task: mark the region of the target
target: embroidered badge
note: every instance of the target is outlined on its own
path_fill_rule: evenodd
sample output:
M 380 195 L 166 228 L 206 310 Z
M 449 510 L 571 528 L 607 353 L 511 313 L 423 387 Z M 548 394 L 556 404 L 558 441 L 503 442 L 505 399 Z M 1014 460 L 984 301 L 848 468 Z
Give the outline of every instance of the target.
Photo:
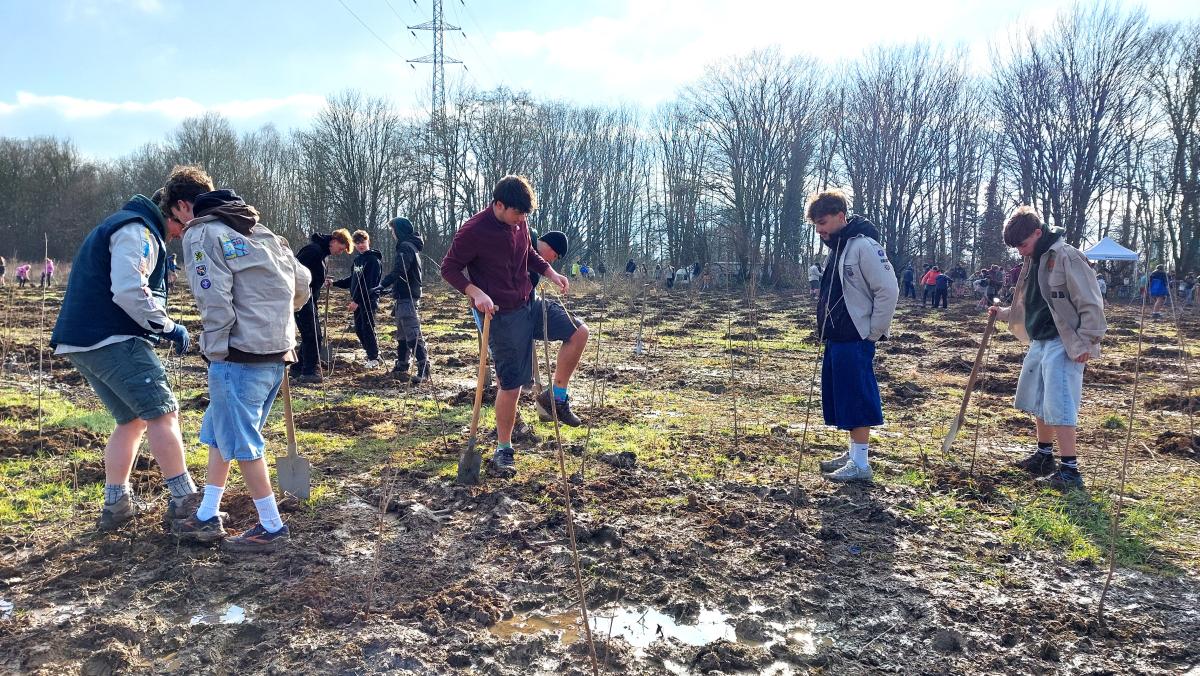
M 1053 270 L 1055 264 L 1055 260 L 1052 256 L 1047 262 L 1047 269 L 1048 271 Z
M 194 254 L 194 261 L 200 261 L 204 259 L 204 255 L 203 251 L 199 250 L 197 250 Z
M 854 277 L 855 273 L 853 267 L 846 265 L 844 268 L 844 275 L 848 277 Z
M 207 269 L 206 265 L 195 265 L 195 271 L 198 276 L 203 277 L 207 274 Z
M 142 257 L 149 257 L 151 248 L 150 243 L 150 233 L 148 228 L 144 228 L 142 248 Z
M 221 237 L 220 242 L 222 247 L 224 259 L 228 260 L 248 255 L 246 244 L 244 238 L 231 238 Z
M 878 255 L 881 259 L 886 258 L 886 254 L 884 250 L 880 248 L 876 250 Z
M 211 282 L 209 279 L 205 278 L 200 283 L 201 288 L 204 289 L 209 289 L 211 286 Z

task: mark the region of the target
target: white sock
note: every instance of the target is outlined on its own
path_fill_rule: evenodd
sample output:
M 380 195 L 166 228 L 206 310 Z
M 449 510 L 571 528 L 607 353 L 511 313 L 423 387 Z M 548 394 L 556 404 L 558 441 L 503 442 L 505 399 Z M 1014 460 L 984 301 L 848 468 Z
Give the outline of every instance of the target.
M 284 524 L 280 516 L 274 494 L 273 493 L 263 498 L 254 500 L 253 502 L 259 516 L 259 522 L 269 533 L 274 533 L 280 530 Z
M 865 443 L 859 443 L 851 442 L 849 450 L 851 460 L 855 465 L 861 469 L 866 469 L 868 466 L 868 454 L 869 444 Z
M 197 519 L 203 521 L 207 520 L 217 515 L 222 497 L 225 490 L 225 486 L 218 486 L 210 484 L 206 484 L 204 488 L 202 500 L 196 514 Z

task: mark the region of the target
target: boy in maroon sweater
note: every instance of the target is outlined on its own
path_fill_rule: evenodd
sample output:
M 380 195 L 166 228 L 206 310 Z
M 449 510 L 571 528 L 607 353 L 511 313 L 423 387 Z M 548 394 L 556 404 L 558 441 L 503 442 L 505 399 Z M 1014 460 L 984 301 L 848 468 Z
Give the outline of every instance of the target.
M 499 389 L 495 405 L 497 448 L 491 463 L 492 471 L 508 476 L 514 474 L 514 455 L 511 438 L 521 387 L 532 381 L 533 340 L 561 341 L 552 388 L 542 392 L 537 403 L 544 411 L 554 407 L 561 422 L 576 427 L 582 422 L 570 409 L 568 391 L 569 381 L 585 349 L 589 334 L 586 326 L 573 320 L 559 304 L 531 298 L 530 271 L 542 274 L 566 294 L 569 281 L 554 270 L 532 247 L 526 216 L 537 208 L 536 197 L 527 179 L 511 175 L 503 178 L 494 186 L 492 204 L 465 222 L 457 232 L 440 268 L 443 279 L 470 298 L 476 310 L 492 317 L 489 335 L 489 347 L 494 360 Z M 543 332 L 543 312 L 549 326 Z

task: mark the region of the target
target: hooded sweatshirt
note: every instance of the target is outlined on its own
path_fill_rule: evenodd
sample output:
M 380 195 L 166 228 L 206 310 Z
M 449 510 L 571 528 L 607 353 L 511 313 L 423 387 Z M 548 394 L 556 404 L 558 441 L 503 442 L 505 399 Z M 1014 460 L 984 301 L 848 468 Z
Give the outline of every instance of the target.
M 843 229 L 833 235 L 825 244 L 832 250 L 825 264 L 818 301 L 818 329 L 823 340 L 842 341 L 868 340 L 877 341 L 886 338 L 899 294 L 895 275 L 883 249 L 877 241 L 879 235 L 874 225 L 861 216 L 852 215 Z
M 333 282 L 333 286 L 349 290 L 353 301 L 359 305 L 361 310 L 375 310 L 378 300 L 373 291 L 379 284 L 382 273 L 382 255 L 378 250 L 370 249 L 365 252 L 357 255 L 353 261 L 351 274 L 345 278 Z
M 393 299 L 399 301 L 416 300 L 421 297 L 423 271 L 420 253 L 423 248 L 423 239 L 414 229 L 408 219 L 398 218 L 392 220 L 392 226 L 397 242 L 393 268 L 379 284 L 380 289 L 392 288 Z
M 1026 285 L 1025 294 L 1025 323 L 1030 339 L 1035 340 L 1049 340 L 1060 336 L 1047 302 L 1043 296 L 1039 284 L 1034 283 Z M 1044 255 L 1054 243 L 1061 237 L 1061 233 L 1047 228 L 1036 244 L 1030 260 L 1030 274 L 1035 280 Z
M 310 242 L 300 249 L 296 254 L 296 258 L 308 269 L 312 280 L 310 284 L 311 295 L 314 302 L 319 301 L 320 289 L 324 284 L 327 273 L 326 260 L 330 254 L 330 243 L 333 237 L 327 234 L 313 233 L 310 237 Z

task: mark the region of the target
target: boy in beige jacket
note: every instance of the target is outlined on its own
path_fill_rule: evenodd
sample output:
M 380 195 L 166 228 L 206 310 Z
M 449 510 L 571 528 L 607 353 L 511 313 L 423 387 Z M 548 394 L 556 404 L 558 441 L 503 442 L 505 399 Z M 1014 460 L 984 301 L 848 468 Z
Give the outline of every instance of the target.
M 209 363 L 210 403 L 204 415 L 199 439 L 210 447 L 207 479 L 203 498 L 195 514 L 174 523 L 179 539 L 212 542 L 226 537 L 219 508 L 232 461 L 236 459 L 259 516 L 259 523 L 241 535 L 225 540 L 226 550 L 245 552 L 261 552 L 277 550 L 288 538 L 289 530 L 280 517 L 264 457 L 262 429 L 285 376 L 286 364 L 295 362 L 296 329 L 293 313 L 310 298 L 310 273 L 292 254 L 288 242 L 258 223 L 258 213 L 230 190 L 218 190 L 198 196 L 193 208 L 195 218 L 189 222 L 183 240 L 187 273 L 203 324 L 199 348 Z
M 1100 355 L 1099 346 L 1107 327 L 1103 309 L 1103 300 L 1094 274 L 1083 254 L 1064 240 L 1061 233 L 1045 226 L 1033 207 L 1022 206 L 1008 219 L 1003 232 L 1004 242 L 1023 256 L 1024 262 L 1014 290 L 1012 307 L 993 306 L 988 310 L 1002 321 L 1007 321 L 1012 333 L 1029 348 L 1018 379 L 1015 407 L 1036 417 L 1037 450 L 1015 464 L 1049 486 L 1060 490 L 1083 489 L 1083 483 L 1078 467 L 1076 447 L 1076 427 L 1082 392 L 1084 364 Z M 1056 468 L 1052 442 L 1058 441 L 1060 458 Z

